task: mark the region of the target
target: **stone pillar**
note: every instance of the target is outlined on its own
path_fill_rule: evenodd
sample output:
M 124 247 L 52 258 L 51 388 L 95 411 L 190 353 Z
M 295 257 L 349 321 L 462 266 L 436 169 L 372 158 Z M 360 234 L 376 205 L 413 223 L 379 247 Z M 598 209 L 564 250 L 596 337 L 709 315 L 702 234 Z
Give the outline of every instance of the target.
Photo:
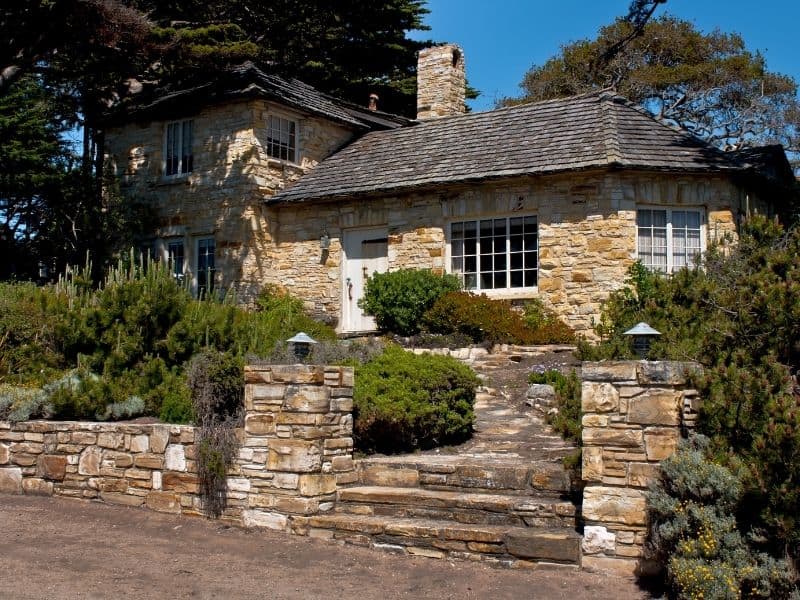
M 296 529 L 305 517 L 332 509 L 336 497 L 337 481 L 352 478 L 354 470 L 353 460 L 352 415 L 354 374 L 351 367 L 291 365 L 259 366 L 245 366 L 245 413 L 244 432 L 238 463 L 242 475 L 248 482 L 247 508 L 243 512 L 243 525 L 290 531 Z
M 693 414 L 697 406 L 697 391 L 687 389 L 687 372 L 700 367 L 693 363 L 642 361 L 607 361 L 582 364 L 582 421 L 583 427 L 582 476 L 586 484 L 583 495 L 583 517 L 585 522 L 582 564 L 585 568 L 611 570 L 629 575 L 646 572 L 648 567 L 643 552 L 646 530 L 646 496 L 648 484 L 658 475 L 659 462 L 674 454 L 682 429 L 694 425 Z
M 461 114 L 465 112 L 465 71 L 463 51 L 457 45 L 447 44 L 423 49 L 419 51 L 417 73 L 417 119 L 424 120 L 440 117 Z

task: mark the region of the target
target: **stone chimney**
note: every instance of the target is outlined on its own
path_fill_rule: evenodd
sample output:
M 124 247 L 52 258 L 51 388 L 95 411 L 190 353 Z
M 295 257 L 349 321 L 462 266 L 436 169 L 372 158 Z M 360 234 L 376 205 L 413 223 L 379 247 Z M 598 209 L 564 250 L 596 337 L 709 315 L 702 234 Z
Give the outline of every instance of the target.
M 418 56 L 417 79 L 417 119 L 424 120 L 465 113 L 465 69 L 463 52 L 459 46 L 450 44 L 421 49 Z

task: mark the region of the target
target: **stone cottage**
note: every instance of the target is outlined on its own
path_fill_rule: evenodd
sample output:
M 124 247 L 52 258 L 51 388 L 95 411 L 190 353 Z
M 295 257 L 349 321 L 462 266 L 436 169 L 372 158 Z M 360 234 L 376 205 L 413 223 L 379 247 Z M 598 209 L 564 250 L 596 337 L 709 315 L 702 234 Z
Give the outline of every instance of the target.
M 213 82 L 140 100 L 110 121 L 106 136 L 109 159 L 127 196 L 154 203 L 159 223 L 147 245 L 197 292 L 234 289 L 243 302 L 251 301 L 265 285 L 276 285 L 303 299 L 310 310 L 346 333 L 373 330 L 374 322 L 357 307 L 367 278 L 373 273 L 413 266 L 458 274 L 467 289 L 516 301 L 538 296 L 579 333 L 589 334 L 602 302 L 623 283 L 627 268 L 636 260 L 667 273 L 689 264 L 715 239 L 736 233 L 738 221 L 749 212 L 774 213 L 775 199 L 794 177 L 780 146 L 735 153 L 723 152 L 660 122 L 613 93 L 603 92 L 476 113 L 464 113 L 464 58 L 458 46 L 444 45 L 420 51 L 418 71 L 418 116 L 412 120 L 378 111 L 375 96 L 365 108 L 330 97 L 300 82 L 267 74 L 249 63 L 221 75 Z

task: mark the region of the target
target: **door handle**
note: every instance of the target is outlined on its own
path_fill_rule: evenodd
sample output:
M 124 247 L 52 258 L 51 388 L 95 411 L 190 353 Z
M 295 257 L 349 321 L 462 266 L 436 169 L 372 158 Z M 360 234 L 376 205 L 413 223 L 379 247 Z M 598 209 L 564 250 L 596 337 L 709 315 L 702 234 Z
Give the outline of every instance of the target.
M 352 290 L 353 285 L 351 280 L 352 279 L 348 277 L 346 280 L 346 283 L 348 291 L 348 299 L 351 300 L 353 299 Z

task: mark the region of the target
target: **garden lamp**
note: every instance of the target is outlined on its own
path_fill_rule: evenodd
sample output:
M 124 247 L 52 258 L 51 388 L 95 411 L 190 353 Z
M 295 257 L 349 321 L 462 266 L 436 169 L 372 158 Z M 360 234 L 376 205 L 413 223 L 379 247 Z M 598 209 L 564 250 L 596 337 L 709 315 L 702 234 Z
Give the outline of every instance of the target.
M 309 355 L 312 344 L 316 344 L 319 343 L 304 332 L 300 332 L 287 340 L 287 341 L 297 359 L 301 361 Z
M 653 339 L 662 334 L 654 329 L 648 324 L 644 322 L 640 322 L 635 326 L 624 333 L 623 335 L 632 336 L 634 350 L 641 359 L 646 359 L 649 352 L 651 343 Z

